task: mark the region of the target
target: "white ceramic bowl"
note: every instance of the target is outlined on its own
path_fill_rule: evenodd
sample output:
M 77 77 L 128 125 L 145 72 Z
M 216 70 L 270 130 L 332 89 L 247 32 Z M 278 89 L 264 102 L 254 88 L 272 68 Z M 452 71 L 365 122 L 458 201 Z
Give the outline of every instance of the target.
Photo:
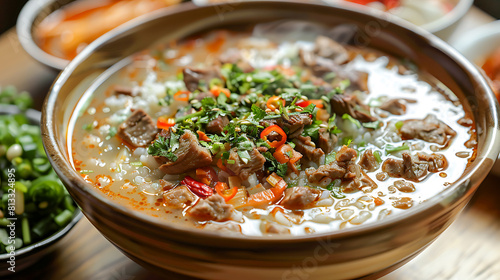
M 500 48 L 500 20 L 498 20 L 469 31 L 450 43 L 454 47 L 468 59 L 480 68 L 484 63 L 488 56 L 492 54 L 495 50 Z M 491 172 L 500 176 L 500 160 L 497 160 Z
M 474 0 L 447 0 L 453 7 L 451 11 L 447 13 L 442 17 L 435 20 L 430 21 L 423 24 L 419 25 L 419 27 L 424 29 L 443 39 L 448 39 L 455 29 L 460 21 L 465 15 L 469 10 L 473 4 Z M 360 7 L 360 5 L 354 4 L 346 1 L 340 0 L 322 0 L 325 2 L 332 5 L 346 5 L 350 7 Z M 425 4 L 423 1 L 411 0 L 406 1 L 413 6 L 423 5 Z M 206 0 L 192 0 L 197 2 L 208 1 Z M 428 10 L 425 14 L 429 14 L 433 10 Z M 409 11 L 404 13 L 408 15 Z M 431 9 L 429 6 L 427 9 Z

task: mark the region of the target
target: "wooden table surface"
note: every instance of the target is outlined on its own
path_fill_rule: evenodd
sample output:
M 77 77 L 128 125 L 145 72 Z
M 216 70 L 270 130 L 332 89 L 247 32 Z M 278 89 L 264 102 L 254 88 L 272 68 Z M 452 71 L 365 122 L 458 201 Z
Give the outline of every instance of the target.
M 500 279 L 500 177 L 490 174 L 482 184 L 469 205 L 453 224 L 430 246 L 421 254 L 407 264 L 395 271 L 381 278 L 385 280 L 407 279 L 411 280 L 430 279 L 460 279 L 495 280 Z M 123 255 L 96 230 L 87 219 L 83 218 L 67 236 L 56 245 L 57 249 L 28 271 L 15 273 L 15 279 L 115 279 L 119 280 L 160 279 L 162 278 L 146 270 Z M 15 31 L 11 30 L 0 37 L 0 85 L 15 85 L 21 90 L 27 90 L 35 96 L 39 107 L 44 96 L 57 74 L 39 64 L 26 54 L 20 45 Z M 459 36 L 463 31 L 493 20 L 474 7 L 467 15 L 453 36 Z

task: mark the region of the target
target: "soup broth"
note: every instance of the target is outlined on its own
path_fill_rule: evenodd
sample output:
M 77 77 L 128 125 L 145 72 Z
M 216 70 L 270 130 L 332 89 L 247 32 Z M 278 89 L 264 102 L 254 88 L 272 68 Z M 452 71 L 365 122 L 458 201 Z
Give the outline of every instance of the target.
M 68 139 L 74 168 L 89 183 L 115 202 L 165 221 L 189 227 L 255 236 L 278 234 L 302 235 L 311 233 L 335 231 L 377 221 L 407 211 L 442 191 L 459 178 L 474 157 L 476 148 L 474 123 L 453 93 L 428 74 L 420 72 L 412 65 L 374 50 L 343 45 L 318 33 L 279 37 L 258 26 L 251 32 L 216 31 L 135 55 L 130 63 L 80 102 L 74 114 Z

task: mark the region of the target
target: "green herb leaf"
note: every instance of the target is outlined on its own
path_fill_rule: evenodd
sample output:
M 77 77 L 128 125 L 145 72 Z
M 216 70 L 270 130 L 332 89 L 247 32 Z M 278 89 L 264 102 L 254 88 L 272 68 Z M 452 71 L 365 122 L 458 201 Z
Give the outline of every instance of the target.
M 346 113 L 344 115 L 343 113 L 342 119 L 347 120 L 348 120 L 352 123 L 358 128 L 361 128 L 362 126 L 360 122 L 352 117 L 352 116 Z

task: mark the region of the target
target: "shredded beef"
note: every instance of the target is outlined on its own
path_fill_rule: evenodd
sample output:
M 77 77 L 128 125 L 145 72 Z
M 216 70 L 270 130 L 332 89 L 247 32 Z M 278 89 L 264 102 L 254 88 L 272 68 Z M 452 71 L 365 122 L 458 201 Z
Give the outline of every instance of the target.
M 128 119 L 119 126 L 117 134 L 121 138 L 129 144 L 135 147 L 141 147 L 149 145 L 155 138 L 158 130 L 150 116 L 141 109 L 136 109 Z
M 403 139 L 420 139 L 429 142 L 435 143 L 440 145 L 444 145 L 448 140 L 456 135 L 456 132 L 447 125 L 439 120 L 433 115 L 428 115 L 425 119 L 421 120 L 408 120 L 404 121 L 403 125 L 400 130 L 401 135 Z
M 195 135 L 190 131 L 186 130 L 183 135 L 179 139 L 179 148 L 173 152 L 177 157 L 177 161 L 172 161 L 165 157 L 159 156 L 155 156 L 156 161 L 161 165 L 159 169 L 168 174 L 180 174 L 196 168 L 207 166 L 212 163 L 212 158 L 209 150 L 200 145 Z M 170 132 L 163 132 L 159 134 L 170 137 Z

